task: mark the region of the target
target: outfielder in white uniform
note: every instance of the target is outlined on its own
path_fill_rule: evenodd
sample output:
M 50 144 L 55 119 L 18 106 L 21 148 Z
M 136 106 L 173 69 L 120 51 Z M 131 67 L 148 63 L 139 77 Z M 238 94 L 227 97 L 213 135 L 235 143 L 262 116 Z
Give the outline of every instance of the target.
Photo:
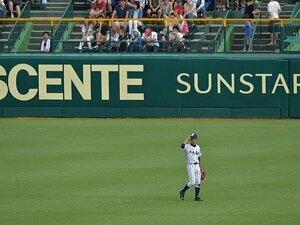
M 199 196 L 200 192 L 201 174 L 202 167 L 200 163 L 200 159 L 202 155 L 199 145 L 196 144 L 197 140 L 197 135 L 196 133 L 192 133 L 192 134 L 188 136 L 181 146 L 182 151 L 185 153 L 186 157 L 187 172 L 188 172 L 189 181 L 185 186 L 179 193 L 181 199 L 184 200 L 185 193 L 190 187 L 194 185 L 195 187 L 195 201 L 202 201 L 202 200 Z

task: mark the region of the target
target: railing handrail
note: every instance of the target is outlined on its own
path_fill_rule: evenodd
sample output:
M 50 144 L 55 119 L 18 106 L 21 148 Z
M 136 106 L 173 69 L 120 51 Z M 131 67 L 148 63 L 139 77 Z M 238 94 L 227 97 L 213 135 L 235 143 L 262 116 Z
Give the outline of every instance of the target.
M 59 29 L 62 22 L 65 22 L 62 20 L 60 20 L 56 26 L 54 27 L 52 37 L 55 39 L 53 40 L 52 41 L 52 48 L 54 51 L 57 45 L 57 42 L 54 41 L 59 41 L 61 39 L 62 35 L 60 37 L 56 37 L 57 34 Z M 61 19 L 71 19 L 69 18 L 67 18 L 69 12 L 71 12 L 71 18 L 73 17 L 73 0 L 70 0 L 69 3 L 66 8 L 63 14 Z M 51 26 L 54 25 L 54 22 L 51 22 Z M 67 20 L 66 22 L 68 22 Z
M 13 23 L 15 21 L 15 23 L 13 27 L 8 36 L 8 51 L 11 51 L 14 43 L 17 38 L 14 37 L 15 30 L 19 22 L 27 22 L 29 18 L 26 18 L 25 15 L 26 17 L 25 13 L 28 13 L 30 18 L 30 5 L 30 1 L 27 1 L 21 12 L 20 17 L 15 20 L 12 20 Z M 24 28 L 19 32 L 21 33 Z M 5 17 L 4 21 L 7 20 Z M 1 18 L 0 22 L 2 20 Z M 20 33 L 18 36 L 19 37 Z M 27 11 L 28 9 L 28 12 Z
M 141 21 L 149 22 L 153 21 L 160 22 L 176 20 L 179 21 L 186 20 L 184 21 L 205 22 L 242 22 L 246 20 L 249 20 L 253 22 L 259 21 L 264 22 L 275 21 L 279 22 L 296 21 L 300 21 L 300 18 L 278 18 L 280 19 L 255 18 L 251 19 L 233 18 L 199 18 L 190 19 L 186 18 L 174 18 L 176 19 L 168 18 L 159 18 L 161 19 L 153 18 L 136 18 L 136 19 L 133 20 Z M 53 18 L 37 17 L 35 18 L 10 18 L 0 19 L 0 22 L 13 22 L 17 21 L 24 22 L 50 22 L 48 23 L 54 22 L 52 23 L 59 22 L 74 22 L 95 21 L 107 22 L 118 21 L 125 21 L 132 20 L 134 19 L 130 18 Z
M 259 21 L 256 21 L 254 27 L 254 29 L 253 29 L 250 41 L 249 46 L 248 52 L 251 52 L 253 50 L 252 43 L 253 45 L 253 41 L 256 31 L 257 25 Z M 260 18 L 261 14 L 260 12 L 259 12 L 257 17 Z
M 221 34 L 222 29 L 223 31 L 224 24 L 226 20 L 223 20 L 223 21 L 218 31 L 216 37 L 215 35 L 214 41 L 217 41 L 218 38 Z M 226 19 L 230 11 L 227 11 L 224 17 L 224 19 Z

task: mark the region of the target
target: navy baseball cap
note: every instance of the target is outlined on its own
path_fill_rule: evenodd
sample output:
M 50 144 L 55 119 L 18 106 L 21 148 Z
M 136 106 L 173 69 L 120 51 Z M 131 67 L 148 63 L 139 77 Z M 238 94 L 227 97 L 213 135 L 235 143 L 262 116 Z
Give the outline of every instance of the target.
M 193 133 L 189 136 L 192 138 L 197 139 L 197 134 L 195 133 Z

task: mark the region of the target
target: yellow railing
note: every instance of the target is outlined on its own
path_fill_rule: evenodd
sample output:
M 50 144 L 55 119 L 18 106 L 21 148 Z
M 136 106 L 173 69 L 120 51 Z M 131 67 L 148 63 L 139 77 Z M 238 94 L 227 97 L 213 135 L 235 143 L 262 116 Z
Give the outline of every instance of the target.
M 237 22 L 243 22 L 247 20 L 251 20 L 253 22 L 261 22 L 266 23 L 270 21 L 277 22 L 279 22 L 281 27 L 283 27 L 285 22 L 290 22 L 295 21 L 300 22 L 300 18 L 296 18 L 290 19 L 292 18 L 272 19 L 257 18 L 251 19 L 237 19 L 225 18 L 227 19 L 221 18 L 212 18 L 190 19 L 183 19 L 175 18 L 177 19 L 167 18 L 160 19 L 154 18 L 143 18 L 139 19 L 133 19 L 145 22 L 169 22 L 174 20 L 179 21 L 186 20 L 184 21 L 203 22 L 222 22 L 224 27 L 226 27 L 228 23 Z M 11 22 L 21 21 L 24 22 L 49 22 L 51 26 L 53 26 L 58 22 L 76 22 L 93 21 L 97 21 L 106 22 L 110 25 L 115 21 L 123 21 L 134 20 L 129 18 L 127 19 L 106 18 L 104 19 L 100 18 L 98 19 L 92 18 L 94 19 L 84 18 L 8 18 L 6 19 L 0 19 L 0 23 Z

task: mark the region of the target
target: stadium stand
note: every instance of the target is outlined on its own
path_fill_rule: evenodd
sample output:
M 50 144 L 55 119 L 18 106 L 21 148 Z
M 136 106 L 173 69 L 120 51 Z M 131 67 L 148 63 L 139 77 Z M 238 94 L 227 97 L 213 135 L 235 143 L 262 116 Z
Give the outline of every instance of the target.
M 80 19 L 80 21 L 56 22 L 51 24 L 49 20 L 6 22 L 1 23 L 0 30 L 0 52 L 39 52 L 40 45 L 42 38 L 42 33 L 45 31 L 49 32 L 52 39 L 52 52 L 78 52 L 78 47 L 82 37 L 82 30 L 83 20 L 89 17 L 89 11 L 91 7 L 91 0 L 48 0 L 46 4 L 39 0 L 35 1 L 23 1 L 21 5 L 21 13 L 20 18 L 73 18 Z M 167 22 L 153 18 L 143 22 L 144 26 L 139 28 L 141 37 L 147 27 L 151 27 L 153 31 L 157 33 L 160 46 L 157 52 L 162 53 L 180 52 L 197 53 L 228 52 L 235 53 L 239 53 L 243 50 L 244 42 L 244 21 L 229 21 L 225 24 L 222 20 L 217 21 L 209 20 L 218 18 L 225 19 L 241 19 L 243 15 L 243 7 L 235 5 L 235 1 L 230 1 L 227 7 L 227 1 L 222 1 L 225 5 L 214 10 L 215 6 L 211 0 L 207 0 L 205 4 L 207 9 L 205 21 L 201 20 L 187 21 L 189 25 L 189 31 L 182 40 L 178 34 L 171 41 L 172 31 L 171 26 L 178 25 L 173 21 Z M 271 47 L 266 45 L 270 40 L 270 34 L 268 28 L 268 21 L 253 21 L 254 31 L 251 37 L 251 47 L 248 52 L 264 53 L 286 51 L 295 51 L 298 49 L 299 37 L 299 22 L 284 22 L 285 27 L 279 35 L 280 41 Z M 110 21 L 106 21 L 102 26 L 101 31 L 102 35 L 100 44 L 102 48 L 90 50 L 86 44 L 82 51 L 86 52 L 119 52 L 119 48 L 113 48 L 110 37 L 111 25 Z M 279 18 L 300 18 L 299 3 L 289 0 L 280 1 L 282 11 Z M 253 3 L 260 12 L 256 14 L 256 18 L 266 18 L 268 0 L 253 1 Z M 97 42 L 95 39 L 91 44 L 95 47 Z M 147 16 L 146 9 L 144 9 L 144 18 Z M 107 12 L 107 17 L 111 17 L 111 12 Z M 280 27 L 279 21 L 274 27 Z M 201 18 L 204 16 L 199 14 L 198 17 Z M 180 19 L 177 24 L 182 24 Z M 120 43 L 114 44 L 119 47 Z

